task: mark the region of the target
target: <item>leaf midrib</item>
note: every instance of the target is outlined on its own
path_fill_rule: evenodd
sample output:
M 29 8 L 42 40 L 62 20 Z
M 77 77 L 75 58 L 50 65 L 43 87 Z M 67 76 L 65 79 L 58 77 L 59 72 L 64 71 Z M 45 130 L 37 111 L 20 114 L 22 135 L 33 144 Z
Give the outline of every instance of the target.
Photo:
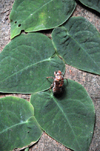
M 5 81 L 6 80 L 19 73 L 31 67 L 31 66 L 35 66 L 36 65 L 47 61 L 51 61 L 51 58 L 46 59 L 42 60 L 30 65 L 25 67 L 17 72 L 14 73 L 3 80 L 0 81 L 1 82 Z
M 29 13 L 33 15 L 32 16 L 35 14 L 41 9 L 47 5 L 54 0 L 50 0 L 50 1 L 41 6 L 35 11 L 32 13 L 33 12 Z M 26 21 L 30 16 L 29 14 L 25 20 L 23 20 L 22 25 L 25 21 L 26 23 Z
M 19 126 L 17 125 L 21 125 L 27 123 L 29 120 L 30 119 L 34 116 L 32 116 L 30 117 L 24 121 L 13 125 L 7 128 L 0 132 L 0 134 L 1 134 L 7 131 L 12 129 L 13 128 Z
M 74 42 L 75 40 L 75 42 L 86 54 L 90 59 L 91 60 L 94 62 L 95 66 L 99 69 L 99 67 L 98 67 L 96 62 L 91 58 L 93 57 L 89 57 L 91 56 L 85 51 L 84 47 L 82 47 L 82 45 L 77 41 L 75 39 L 70 33 L 66 31 L 67 36 L 69 36 Z M 66 29 L 65 26 L 64 28 Z
M 64 113 L 62 108 L 61 108 L 59 104 L 53 96 L 53 98 L 55 103 L 56 103 L 62 114 L 62 116 L 63 114 L 66 120 L 69 125 L 69 126 L 71 129 L 73 133 L 73 135 L 74 135 L 78 145 L 81 151 L 81 147 L 80 144 L 79 144 L 75 133 L 74 132 L 70 122 L 68 118 L 69 117 L 65 117 L 68 116 L 64 114 L 66 113 Z

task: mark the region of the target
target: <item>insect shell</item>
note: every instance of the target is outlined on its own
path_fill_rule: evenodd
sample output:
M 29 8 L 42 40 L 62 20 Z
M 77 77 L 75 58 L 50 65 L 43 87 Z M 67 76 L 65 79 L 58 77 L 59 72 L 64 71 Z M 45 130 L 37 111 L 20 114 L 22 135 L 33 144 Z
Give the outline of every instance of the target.
M 53 78 L 54 79 L 53 83 L 50 88 L 51 89 L 52 87 L 53 93 L 58 93 L 56 94 L 62 93 L 63 89 L 64 81 L 64 77 L 63 73 L 59 70 L 56 72 L 54 72 L 54 76 L 56 77 L 46 77 L 49 78 Z

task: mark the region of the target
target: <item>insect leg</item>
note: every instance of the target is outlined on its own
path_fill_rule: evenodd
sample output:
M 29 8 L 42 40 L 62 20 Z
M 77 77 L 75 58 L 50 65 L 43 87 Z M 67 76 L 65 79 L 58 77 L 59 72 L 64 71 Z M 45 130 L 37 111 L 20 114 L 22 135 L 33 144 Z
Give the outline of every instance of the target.
M 46 77 L 47 79 L 50 78 L 54 79 L 54 77 L 50 76 L 51 77 Z
M 53 87 L 53 84 L 52 83 L 49 89 L 50 91 Z
M 49 80 L 47 79 L 51 78 L 54 79 L 54 77 L 50 76 L 51 77 L 46 77 L 47 80 L 51 83 L 53 83 Z

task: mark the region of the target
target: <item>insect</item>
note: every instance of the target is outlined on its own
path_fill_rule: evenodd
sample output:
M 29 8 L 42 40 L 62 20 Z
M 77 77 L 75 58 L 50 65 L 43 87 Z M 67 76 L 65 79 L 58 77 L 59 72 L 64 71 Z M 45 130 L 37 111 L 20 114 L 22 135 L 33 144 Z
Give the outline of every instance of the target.
M 49 89 L 53 88 L 51 89 L 53 89 L 53 93 L 61 93 L 63 90 L 64 81 L 64 77 L 63 73 L 59 70 L 56 72 L 54 72 L 54 76 L 56 77 L 50 77 L 52 76 L 48 77 L 47 76 L 47 80 L 48 78 L 52 78 L 54 80 L 53 83 L 53 85 L 52 83 Z

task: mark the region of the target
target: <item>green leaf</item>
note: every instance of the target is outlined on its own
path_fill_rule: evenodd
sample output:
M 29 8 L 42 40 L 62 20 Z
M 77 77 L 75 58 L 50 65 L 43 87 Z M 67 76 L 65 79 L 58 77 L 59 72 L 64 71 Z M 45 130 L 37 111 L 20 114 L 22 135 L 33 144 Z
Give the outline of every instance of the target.
M 38 123 L 34 116 L 34 109 L 32 105 L 27 101 L 26 100 L 14 97 L 6 97 L 0 99 L 0 151 L 10 151 L 14 149 L 15 148 L 22 148 L 22 147 L 31 145 L 38 141 L 38 140 L 40 137 L 42 132 Z
M 100 13 L 100 0 L 79 0 L 82 4 L 86 6 L 95 10 Z
M 93 73 L 98 74 L 100 74 L 100 34 L 93 25 L 84 18 L 80 17 L 71 17 L 68 22 L 62 26 L 55 29 L 54 30 L 52 34 L 53 41 L 55 49 L 57 49 L 57 51 L 61 57 L 63 57 L 66 63 L 75 67 L 82 70 Z
M 10 16 L 11 24 L 11 39 L 20 34 L 21 31 L 23 30 L 27 32 L 37 31 L 42 30 L 51 29 L 60 25 L 66 21 L 71 15 L 73 12 L 75 8 L 76 4 L 74 0 L 37 0 L 39 1 L 33 0 L 15 0 Z
M 94 106 L 92 101 L 88 94 L 84 88 L 84 87 L 79 84 L 78 83 L 71 80 L 68 80 L 65 85 L 63 94 L 62 95 L 58 97 L 49 92 L 40 92 L 32 95 L 31 99 L 31 103 L 33 104 L 35 109 L 34 112 L 36 118 L 42 128 L 45 132 L 56 140 L 64 145 L 69 148 L 74 150 L 75 151 L 88 151 L 88 150 L 91 140 L 93 132 L 95 116 Z
M 17 37 L 10 42 L 4 49 L 1 53 L 0 56 L 0 90 L 1 92 L 14 93 L 26 93 L 26 94 L 44 90 L 49 88 L 50 84 L 46 78 L 46 77 L 51 76 L 53 76 L 53 72 L 57 70 L 59 70 L 64 71 L 65 67 L 65 65 L 63 61 L 56 56 L 54 57 L 52 57 L 55 52 L 54 48 L 50 39 L 46 36 L 42 34 L 38 33 L 31 33 L 25 35 L 23 34 Z

